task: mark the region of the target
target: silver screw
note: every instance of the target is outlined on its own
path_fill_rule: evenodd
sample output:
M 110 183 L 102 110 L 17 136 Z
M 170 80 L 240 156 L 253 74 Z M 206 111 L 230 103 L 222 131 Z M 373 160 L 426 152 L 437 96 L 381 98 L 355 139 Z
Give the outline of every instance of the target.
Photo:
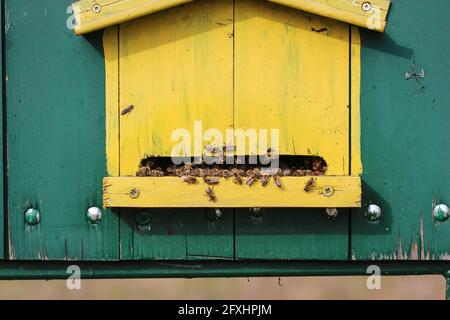
M 137 199 L 139 197 L 140 193 L 139 189 L 135 188 L 132 188 L 129 192 L 129 194 L 130 198 L 135 199 Z
M 250 213 L 252 217 L 258 217 L 256 218 L 263 217 L 265 213 L 265 209 L 261 208 L 249 208 Z
M 372 8 L 372 6 L 370 2 L 364 2 L 362 5 L 362 7 L 363 11 L 367 12 L 371 10 Z
M 371 222 L 376 222 L 380 220 L 382 216 L 382 211 L 379 205 L 372 204 L 370 205 L 369 205 L 365 214 L 366 218 Z
M 33 226 L 34 226 L 40 223 L 40 211 L 34 208 L 30 208 L 26 210 L 24 214 L 24 217 L 26 224 Z
M 328 197 L 332 197 L 334 193 L 334 188 L 331 186 L 325 186 L 323 189 L 323 196 Z
M 92 11 L 95 13 L 100 13 L 101 9 L 101 6 L 98 4 L 94 4 L 92 8 Z
M 450 210 L 448 206 L 444 204 L 439 204 L 435 206 L 433 210 L 433 216 L 435 220 L 439 222 L 443 222 L 447 220 L 450 216 Z
M 92 207 L 88 208 L 86 215 L 87 217 L 87 219 L 90 223 L 95 224 L 99 223 L 102 219 L 102 211 L 100 208 L 96 207 Z
M 327 218 L 332 219 L 332 218 L 336 218 L 338 215 L 338 209 L 336 208 L 326 208 L 326 210 L 325 210 Z
M 216 208 L 212 209 L 208 209 L 206 212 L 206 217 L 208 221 L 213 222 L 217 221 L 221 219 L 223 214 L 221 210 L 222 209 Z

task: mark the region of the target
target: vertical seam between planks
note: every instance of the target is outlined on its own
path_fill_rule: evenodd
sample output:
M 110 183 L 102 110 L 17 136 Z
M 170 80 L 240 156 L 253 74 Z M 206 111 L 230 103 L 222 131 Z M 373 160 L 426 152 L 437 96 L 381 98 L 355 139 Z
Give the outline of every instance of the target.
M 2 115 L 3 135 L 2 139 L 3 156 L 2 160 L 3 188 L 3 233 L 4 231 L 3 238 L 4 243 L 3 250 L 4 250 L 2 258 L 9 259 L 9 227 L 8 212 L 9 208 L 8 203 L 8 183 L 7 166 L 8 160 L 7 137 L 7 122 L 6 101 L 7 103 L 6 94 L 6 30 L 5 26 L 6 10 L 6 0 L 1 0 L 1 36 L 2 58 Z
M 117 81 L 117 86 L 118 94 L 117 99 L 117 104 L 118 132 L 117 130 L 118 138 L 118 165 L 118 175 L 121 176 L 121 170 L 120 166 L 121 160 L 121 151 L 120 134 L 121 130 L 120 121 L 120 103 L 121 99 L 120 84 L 120 77 L 121 73 L 120 66 L 121 68 L 120 59 L 120 23 L 117 26 L 117 63 L 118 67 L 117 72 L 118 72 Z M 118 212 L 118 260 L 122 260 L 122 237 L 121 233 L 122 219 L 122 211 L 119 207 Z
M 349 175 L 352 176 L 352 26 L 348 24 L 349 40 L 349 92 L 348 109 L 349 115 L 348 119 L 349 123 L 348 125 L 349 131 L 348 141 L 349 145 Z M 352 209 L 348 209 L 348 248 L 347 259 L 350 260 L 352 259 Z
M 233 120 L 233 131 L 235 128 L 235 95 L 236 89 L 235 91 L 236 67 L 236 61 L 235 57 L 236 39 L 236 0 L 233 0 L 233 39 L 233 87 L 232 91 L 233 97 L 233 110 L 232 114 Z M 236 232 L 236 209 L 232 209 L 232 215 L 233 221 L 232 219 L 233 227 L 233 241 L 232 245 L 233 251 L 233 260 L 236 260 L 237 253 Z

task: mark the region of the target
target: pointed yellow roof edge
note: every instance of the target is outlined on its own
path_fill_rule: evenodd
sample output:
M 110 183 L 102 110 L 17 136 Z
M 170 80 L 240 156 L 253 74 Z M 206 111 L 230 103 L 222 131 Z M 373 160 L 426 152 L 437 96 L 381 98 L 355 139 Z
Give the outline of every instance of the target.
M 75 16 L 75 25 L 74 30 L 75 34 L 80 35 L 121 23 L 173 7 L 190 2 L 195 0 L 80 0 L 72 4 L 73 11 Z M 386 26 L 388 13 L 391 1 L 387 0 L 278 0 L 266 0 L 276 3 L 304 11 L 380 32 L 384 32 Z

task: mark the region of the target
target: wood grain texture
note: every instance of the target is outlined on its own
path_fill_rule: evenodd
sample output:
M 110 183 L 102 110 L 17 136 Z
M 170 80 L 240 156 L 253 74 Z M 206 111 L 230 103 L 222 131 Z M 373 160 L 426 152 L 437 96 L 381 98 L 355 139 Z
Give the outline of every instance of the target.
M 218 185 L 211 187 L 217 198 L 216 201 L 210 201 L 205 192 L 207 185 L 203 182 L 191 185 L 186 184 L 178 177 L 147 178 L 139 177 L 108 177 L 104 179 L 103 198 L 104 207 L 168 208 L 200 208 L 209 207 L 213 208 L 266 207 L 317 207 L 328 208 L 333 207 L 348 208 L 360 206 L 361 192 L 360 178 L 347 176 L 337 177 L 322 176 L 314 178 L 314 183 L 310 191 L 305 191 L 304 188 L 307 182 L 311 177 L 285 177 L 281 179 L 282 187 L 278 188 L 273 182 L 264 187 L 257 183 L 251 187 L 236 184 L 230 179 L 222 179 Z M 332 187 L 334 191 L 327 197 L 324 190 L 328 187 Z M 130 192 L 136 189 L 139 193 L 137 197 L 130 196 Z
M 125 22 L 166 9 L 190 2 L 193 0 L 166 0 L 162 1 L 158 0 L 82 0 L 73 3 L 73 6 L 77 21 L 77 25 L 74 30 L 76 34 L 83 34 L 113 25 Z M 270 1 L 307 12 L 331 18 L 348 23 L 378 31 L 384 31 L 390 4 L 389 0 L 370 0 L 371 8 L 363 11 L 362 6 L 365 1 L 359 0 L 354 1 L 330 0 L 270 0 Z
M 364 167 L 363 182 L 364 206 L 373 203 L 379 204 L 383 211 L 383 218 L 379 224 L 372 224 L 365 220 L 363 210 L 355 210 L 352 214 L 352 251 L 354 259 L 399 260 L 423 260 L 427 259 L 446 260 L 450 259 L 450 221 L 439 223 L 433 220 L 432 209 L 435 203 L 450 203 L 450 198 L 448 182 L 450 178 L 450 148 L 448 126 L 450 115 L 450 85 L 448 80 L 450 41 L 437 30 L 447 30 L 450 2 L 443 0 L 433 1 L 432 8 L 426 1 L 412 0 L 408 1 L 396 1 L 390 19 L 397 22 L 389 27 L 383 36 L 361 30 L 362 46 L 362 81 L 361 100 L 362 152 Z M 418 72 L 425 71 L 424 87 L 414 79 L 405 80 L 405 72 L 411 72 L 414 61 Z
M 235 12 L 235 93 L 234 122 L 236 128 L 275 129 L 280 129 L 280 140 L 279 153 L 291 155 L 318 155 L 324 158 L 328 165 L 327 175 L 347 175 L 349 170 L 349 71 L 349 30 L 348 25 L 268 2 L 256 0 L 237 0 Z
M 7 126 L 9 210 L 8 215 L 9 258 L 24 260 L 115 260 L 119 258 L 119 221 L 117 215 L 108 210 L 104 210 L 102 223 L 90 226 L 86 218 L 86 209 L 91 206 L 101 207 L 101 193 L 102 177 L 106 175 L 105 154 L 105 114 L 104 63 L 101 33 L 92 34 L 84 38 L 75 36 L 65 25 L 66 11 L 71 1 L 52 1 L 51 5 L 47 2 L 28 0 L 6 1 L 6 15 L 9 21 L 6 37 L 7 97 Z M 40 209 L 42 223 L 33 227 L 24 224 L 24 211 L 31 206 Z
M 120 176 L 134 176 L 140 161 L 147 156 L 171 156 L 173 147 L 180 142 L 172 139 L 172 134 L 180 129 L 188 130 L 191 135 L 190 142 L 183 145 L 183 156 L 194 155 L 194 149 L 195 121 L 200 120 L 204 131 L 214 128 L 224 133 L 227 128 L 233 127 L 233 1 L 229 0 L 198 1 L 139 19 L 120 26 L 120 97 L 121 109 L 133 105 L 134 109 L 128 114 L 120 117 Z M 196 155 L 201 155 L 204 148 L 200 147 Z

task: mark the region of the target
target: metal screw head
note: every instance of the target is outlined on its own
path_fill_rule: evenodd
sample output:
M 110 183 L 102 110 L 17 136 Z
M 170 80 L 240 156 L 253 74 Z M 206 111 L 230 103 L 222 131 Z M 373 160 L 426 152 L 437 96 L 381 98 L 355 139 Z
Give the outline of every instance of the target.
M 447 220 L 450 216 L 449 208 L 447 205 L 443 204 L 437 204 L 433 210 L 433 216 L 435 220 L 439 222 L 443 222 Z
M 206 219 L 211 222 L 214 222 L 220 220 L 222 217 L 222 213 L 221 209 L 215 208 L 213 209 L 207 209 L 206 214 Z
M 94 4 L 92 7 L 92 11 L 95 13 L 100 13 L 101 9 L 101 6 L 98 4 Z
M 24 214 L 24 219 L 26 224 L 34 226 L 40 223 L 40 211 L 34 208 L 30 208 L 26 210 Z
M 147 226 L 151 224 L 152 219 L 151 215 L 149 211 L 140 211 L 136 214 L 135 219 L 137 225 L 142 226 Z
M 139 197 L 140 193 L 140 191 L 136 188 L 132 188 L 129 192 L 129 194 L 130 198 L 135 199 Z
M 325 186 L 323 189 L 323 196 L 328 197 L 329 197 L 333 196 L 334 192 L 334 188 L 331 186 Z
M 362 5 L 362 10 L 368 12 L 366 11 L 370 11 L 372 8 L 372 4 L 369 2 L 364 2 Z
M 382 216 L 382 212 L 380 207 L 378 205 L 372 204 L 368 206 L 365 215 L 366 219 L 370 221 L 371 222 L 376 222 L 380 220 Z
M 86 216 L 87 219 L 90 223 L 95 224 L 99 223 L 102 219 L 102 211 L 100 208 L 96 207 L 91 207 L 87 209 Z
M 327 218 L 332 219 L 337 217 L 338 216 L 338 212 L 339 212 L 337 208 L 326 208 L 325 212 L 327 217 Z

